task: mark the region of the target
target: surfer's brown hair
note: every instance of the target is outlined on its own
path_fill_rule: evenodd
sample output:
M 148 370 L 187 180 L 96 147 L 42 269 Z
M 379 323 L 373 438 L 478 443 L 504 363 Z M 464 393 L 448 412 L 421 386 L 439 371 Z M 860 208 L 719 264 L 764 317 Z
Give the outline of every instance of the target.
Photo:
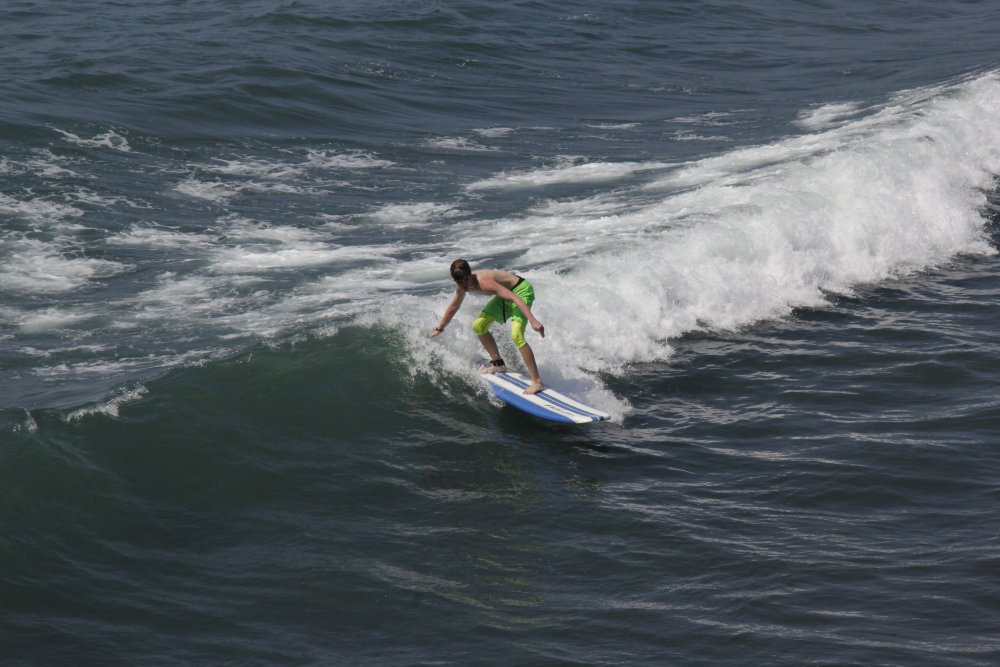
M 461 258 L 456 260 L 451 264 L 450 271 L 451 275 L 454 281 L 458 283 L 462 283 L 472 273 L 471 268 L 467 260 Z

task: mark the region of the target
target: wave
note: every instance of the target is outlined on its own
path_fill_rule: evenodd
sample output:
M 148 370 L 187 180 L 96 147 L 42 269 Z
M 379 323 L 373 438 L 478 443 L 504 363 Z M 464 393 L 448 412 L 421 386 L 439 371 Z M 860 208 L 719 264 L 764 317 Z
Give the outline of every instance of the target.
M 818 130 L 685 162 L 663 160 L 614 162 L 550 156 L 535 170 L 512 171 L 502 158 L 492 176 L 473 172 L 436 197 L 420 182 L 409 199 L 378 204 L 362 196 L 354 213 L 324 211 L 331 176 L 403 183 L 419 183 L 405 153 L 391 155 L 327 146 L 299 146 L 265 155 L 266 147 L 162 164 L 143 156 L 169 197 L 189 197 L 197 223 L 157 217 L 153 196 L 140 209 L 152 219 L 135 221 L 135 197 L 121 199 L 128 208 L 125 225 L 97 230 L 84 210 L 46 197 L 0 196 L 0 209 L 22 220 L 0 240 L 7 255 L 5 290 L 25 299 L 54 294 L 65 298 L 41 311 L 28 301 L 5 308 L 5 337 L 55 332 L 65 339 L 76 335 L 105 351 L 75 359 L 74 372 L 133 366 L 119 382 L 141 379 L 141 373 L 238 353 L 258 343 L 334 331 L 351 324 L 397 332 L 411 368 L 437 379 L 467 375 L 480 348 L 468 328 L 478 309 L 472 296 L 445 335 L 429 342 L 424 335 L 438 320 L 452 292 L 446 266 L 459 255 L 481 268 L 498 266 L 522 272 L 537 286 L 536 313 L 546 326 L 547 337 L 531 339 L 545 377 L 615 415 L 629 409 L 600 378 L 623 373 L 630 365 L 670 359 L 673 339 L 699 330 L 736 329 L 826 303 L 830 295 L 937 266 L 962 253 L 995 254 L 985 234 L 987 197 L 1000 170 L 1000 74 L 991 72 L 943 85 L 900 92 L 881 105 L 832 107 L 803 116 Z M 314 215 L 266 222 L 255 217 L 266 212 L 228 202 L 247 184 L 317 196 Z M 85 295 L 111 281 L 122 286 L 101 310 Z M 185 184 L 219 189 L 220 195 L 198 191 L 184 195 Z M 500 335 L 503 353 L 517 359 L 507 335 Z M 78 253 L 86 235 L 100 240 Z M 5 170 L 21 170 L 20 162 L 5 160 Z M 134 156 L 142 139 L 130 136 Z M 120 155 L 99 145 L 82 147 Z M 296 210 L 297 198 L 279 216 Z
M 111 421 L 159 432 L 204 428 L 228 428 L 247 423 L 288 433 L 343 432 L 349 428 L 370 433 L 382 428 L 393 430 L 412 416 L 413 411 L 441 404 L 443 394 L 455 410 L 490 405 L 490 398 L 470 365 L 463 377 L 443 376 L 415 371 L 401 346 L 399 333 L 387 329 L 348 326 L 277 343 L 255 345 L 237 354 L 211 359 L 176 359 L 170 371 L 138 381 L 124 382 L 100 399 L 74 407 L 27 410 L 20 408 L 0 408 L 0 435 L 47 438 L 71 428 L 78 435 L 101 431 Z
M 482 223 L 452 225 L 453 241 L 436 255 L 378 271 L 383 277 L 434 276 L 446 288 L 448 260 L 461 254 L 481 268 L 499 264 L 525 273 L 537 286 L 536 314 L 546 324 L 547 339 L 532 341 L 543 368 L 565 381 L 595 371 L 616 373 L 631 364 L 670 358 L 671 339 L 696 330 L 735 329 L 763 320 L 788 316 L 795 308 L 825 305 L 830 294 L 851 294 L 853 286 L 904 276 L 945 263 L 960 253 L 995 254 L 984 232 L 986 200 L 1000 170 L 1000 76 L 992 73 L 947 85 L 903 92 L 869 114 L 829 129 L 666 168 L 656 163 L 646 181 L 582 199 L 561 201 L 558 207 Z M 418 321 L 433 325 L 449 299 L 447 291 L 432 296 L 398 295 L 368 317 L 409 333 L 409 344 L 419 364 L 438 358 L 421 339 Z M 550 168 L 512 178 L 503 175 L 474 185 L 521 187 L 530 182 L 542 196 L 546 186 L 580 176 L 580 165 L 570 165 L 561 178 Z M 444 337 L 443 346 L 453 355 L 469 348 L 471 335 L 464 331 Z M 466 306 L 453 329 L 466 330 L 477 308 Z M 608 178 L 620 176 L 623 168 L 612 164 L 606 168 Z M 601 164 L 582 175 L 592 182 Z

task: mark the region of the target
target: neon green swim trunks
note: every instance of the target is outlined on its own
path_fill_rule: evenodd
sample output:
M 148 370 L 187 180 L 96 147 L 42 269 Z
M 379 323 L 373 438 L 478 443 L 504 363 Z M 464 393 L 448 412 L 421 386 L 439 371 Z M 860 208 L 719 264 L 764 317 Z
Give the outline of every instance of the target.
M 527 324 L 527 319 L 516 304 L 512 301 L 506 301 L 498 296 L 493 296 L 481 311 L 497 322 L 504 323 L 508 319 L 519 321 L 523 324 Z M 530 309 L 535 298 L 533 287 L 529 281 L 519 277 L 519 281 L 511 291 L 521 298 Z
M 526 343 L 524 332 L 528 320 L 515 303 L 511 301 L 506 301 L 498 296 L 493 296 L 487 303 L 472 325 L 473 332 L 478 336 L 485 334 L 493 322 L 504 323 L 508 318 L 512 320 L 511 337 L 517 347 L 522 348 Z M 518 277 L 519 281 L 511 291 L 521 298 L 530 309 L 535 297 L 532 285 L 525 279 Z

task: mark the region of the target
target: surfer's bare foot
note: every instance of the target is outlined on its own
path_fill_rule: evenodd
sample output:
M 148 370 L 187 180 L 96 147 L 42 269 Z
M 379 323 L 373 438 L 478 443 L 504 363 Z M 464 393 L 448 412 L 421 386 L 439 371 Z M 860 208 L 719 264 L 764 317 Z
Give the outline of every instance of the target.
M 523 393 L 527 395 L 533 395 L 545 390 L 545 388 L 541 381 L 537 381 L 532 383 L 529 387 L 525 389 Z
M 507 368 L 502 358 L 497 360 L 491 360 L 487 366 L 481 371 L 482 374 L 486 374 L 507 372 Z

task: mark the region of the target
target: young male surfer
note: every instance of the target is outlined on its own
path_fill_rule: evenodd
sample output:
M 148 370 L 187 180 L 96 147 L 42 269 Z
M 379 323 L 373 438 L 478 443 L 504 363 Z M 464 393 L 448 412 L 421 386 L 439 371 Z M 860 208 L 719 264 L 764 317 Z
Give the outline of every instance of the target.
M 456 259 L 451 266 L 451 275 L 456 285 L 456 292 L 441 321 L 428 335 L 431 339 L 441 333 L 460 308 L 467 292 L 481 292 L 493 295 L 471 327 L 490 357 L 490 365 L 482 372 L 491 373 L 507 371 L 494 338 L 488 329 L 493 322 L 504 323 L 508 318 L 512 320 L 511 334 L 531 377 L 531 384 L 523 393 L 534 394 L 544 390 L 532 349 L 523 336 L 526 322 L 544 338 L 544 326 L 532 314 L 530 307 L 534 300 L 533 286 L 524 278 L 503 270 L 481 270 L 474 273 L 465 259 Z

